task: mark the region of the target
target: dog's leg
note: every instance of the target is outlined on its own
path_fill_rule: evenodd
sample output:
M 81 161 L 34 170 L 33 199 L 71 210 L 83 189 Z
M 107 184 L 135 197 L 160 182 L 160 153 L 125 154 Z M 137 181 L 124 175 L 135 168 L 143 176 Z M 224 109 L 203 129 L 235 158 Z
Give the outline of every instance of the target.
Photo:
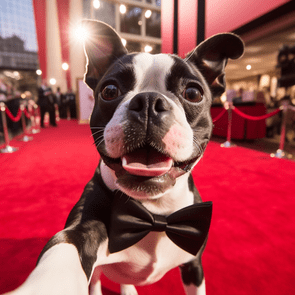
M 120 287 L 121 291 L 121 295 L 138 295 L 137 291 L 134 285 L 132 285 L 122 284 Z
M 203 270 L 201 260 L 201 254 L 200 256 L 193 260 L 181 266 L 180 266 L 182 277 L 186 291 L 187 295 L 205 295 L 206 293 L 205 286 L 205 282 Z
M 205 279 L 203 279 L 203 281 L 200 286 L 197 287 L 193 284 L 189 285 L 185 285 L 186 294 L 189 295 L 204 295 L 206 294 L 205 283 Z
M 102 272 L 99 268 L 96 268 L 92 276 L 90 286 L 90 295 L 104 295 L 102 294 L 101 285 L 101 281 L 100 279 Z M 133 285 L 124 284 L 120 285 L 120 294 L 123 295 L 138 295 L 136 288 L 135 289 L 134 285 Z
M 100 279 L 102 271 L 97 267 L 94 271 L 94 272 L 91 279 L 90 286 L 90 290 L 89 294 L 92 295 L 104 295 L 102 294 L 101 285 L 101 281 Z
M 37 266 L 26 280 L 24 284 L 14 291 L 9 293 L 11 295 L 64 295 L 68 294 L 75 295 L 88 295 L 88 284 L 86 275 L 82 268 L 78 252 L 74 245 L 62 243 L 50 248 L 41 258 Z

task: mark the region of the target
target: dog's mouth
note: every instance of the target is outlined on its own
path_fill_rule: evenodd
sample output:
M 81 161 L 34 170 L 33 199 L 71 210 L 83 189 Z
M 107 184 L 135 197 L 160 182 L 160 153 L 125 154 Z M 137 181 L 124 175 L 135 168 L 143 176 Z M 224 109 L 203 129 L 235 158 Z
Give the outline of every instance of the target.
M 182 162 L 177 162 L 170 156 L 148 145 L 144 146 L 145 147 L 138 148 L 131 152 L 125 154 L 116 160 L 102 155 L 105 164 L 115 171 L 117 179 L 117 183 L 122 190 L 121 191 L 133 193 L 137 196 L 148 197 L 152 197 L 163 193 L 174 186 L 176 178 L 191 170 L 195 162 L 201 157 L 201 152 L 195 157 L 189 160 Z
M 173 164 L 173 159 L 152 148 L 148 148 L 144 148 L 136 149 L 136 150 L 121 157 L 121 161 L 123 169 L 132 175 L 147 177 L 157 177 L 163 175 L 168 172 L 171 168 Z

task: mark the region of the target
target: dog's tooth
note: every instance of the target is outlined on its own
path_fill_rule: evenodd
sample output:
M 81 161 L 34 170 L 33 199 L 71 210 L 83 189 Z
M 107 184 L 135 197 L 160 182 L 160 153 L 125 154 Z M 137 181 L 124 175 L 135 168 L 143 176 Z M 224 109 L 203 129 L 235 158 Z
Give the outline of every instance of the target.
M 127 161 L 125 157 L 122 157 L 122 166 L 123 166 L 127 165 Z

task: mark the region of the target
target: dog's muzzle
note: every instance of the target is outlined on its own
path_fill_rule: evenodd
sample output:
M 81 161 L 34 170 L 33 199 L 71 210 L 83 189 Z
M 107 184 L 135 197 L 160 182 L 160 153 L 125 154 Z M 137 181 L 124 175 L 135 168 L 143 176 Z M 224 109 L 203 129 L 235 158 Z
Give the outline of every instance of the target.
M 172 107 L 167 101 L 165 97 L 158 93 L 150 92 L 145 92 L 134 96 L 130 102 L 126 114 L 127 119 L 122 132 L 123 141 L 121 155 L 115 159 L 104 154 L 100 153 L 105 164 L 115 171 L 117 182 L 121 188 L 125 188 L 129 191 L 143 191 L 145 195 L 149 195 L 153 196 L 164 192 L 175 184 L 176 178 L 184 174 L 189 171 L 201 155 L 201 151 L 197 154 L 185 161 L 178 161 L 169 150 L 163 140 L 175 124 L 175 117 Z

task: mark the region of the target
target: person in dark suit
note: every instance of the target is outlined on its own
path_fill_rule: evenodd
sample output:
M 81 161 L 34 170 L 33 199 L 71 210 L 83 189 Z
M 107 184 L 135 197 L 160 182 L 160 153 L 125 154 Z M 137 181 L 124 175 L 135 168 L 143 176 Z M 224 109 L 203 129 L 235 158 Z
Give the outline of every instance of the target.
M 76 97 L 74 93 L 73 91 L 72 93 L 72 89 L 69 89 L 65 95 L 68 106 L 70 111 L 70 115 L 72 119 L 77 117 L 76 104 Z
M 67 117 L 66 108 L 66 100 L 65 95 L 61 92 L 60 87 L 57 87 L 57 90 L 55 94 L 56 102 L 58 106 L 59 113 L 59 117 L 61 118 L 65 118 Z
M 55 113 L 55 97 L 51 89 L 43 79 L 41 87 L 38 90 L 38 104 L 40 108 L 40 114 L 41 118 L 40 119 L 41 127 L 44 128 L 44 117 L 46 112 L 50 113 L 49 114 L 50 120 L 50 125 L 53 126 L 57 126 L 56 122 Z

